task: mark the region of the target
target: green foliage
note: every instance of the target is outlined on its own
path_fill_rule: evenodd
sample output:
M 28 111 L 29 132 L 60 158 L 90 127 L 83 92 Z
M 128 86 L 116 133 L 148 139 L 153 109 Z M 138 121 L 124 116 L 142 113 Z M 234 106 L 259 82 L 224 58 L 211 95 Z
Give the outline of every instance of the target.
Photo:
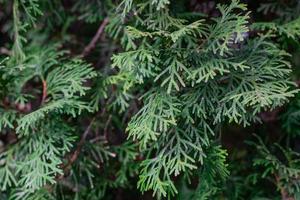
M 154 158 L 150 157 L 142 163 L 142 174 L 140 178 L 139 186 L 143 191 L 151 189 L 160 197 L 178 193 L 171 180 L 172 174 L 177 175 L 182 171 L 195 169 L 194 161 L 202 161 L 203 155 L 200 141 L 197 148 L 184 143 L 185 137 L 194 139 L 190 141 L 197 141 L 198 134 L 193 134 L 193 128 L 187 128 L 196 125 L 195 129 L 202 129 L 206 138 L 209 138 L 209 132 L 215 124 L 222 123 L 228 119 L 237 123 L 247 124 L 251 121 L 256 120 L 256 115 L 264 109 L 280 106 L 297 91 L 288 89 L 294 84 L 285 78 L 290 71 L 288 63 L 285 58 L 288 54 L 271 43 L 267 35 L 244 42 L 244 34 L 249 31 L 247 27 L 248 13 L 243 13 L 247 8 L 235 0 L 230 6 L 218 6 L 222 17 L 212 19 L 212 24 L 204 24 L 204 19 L 188 24 L 187 20 L 174 18 L 168 11 L 159 15 L 152 15 L 144 19 L 142 24 L 137 21 L 137 27 L 126 29 L 124 37 L 131 38 L 125 46 L 129 51 L 113 57 L 113 66 L 118 66 L 121 74 L 125 71 L 135 78 L 137 84 L 144 84 L 145 79 L 147 84 L 159 85 L 162 89 L 156 89 L 145 98 L 143 107 L 130 121 L 127 129 L 130 137 L 139 141 L 142 149 L 146 149 L 147 145 L 152 144 L 159 149 Z M 136 15 L 142 18 L 147 7 L 152 10 L 152 4 L 137 4 L 137 7 L 142 7 Z M 164 19 L 166 23 L 158 21 L 156 27 L 150 25 L 157 17 Z M 188 152 L 193 153 L 201 152 L 196 160 L 189 156 Z M 185 127 L 186 132 L 184 137 L 179 134 L 182 130 L 178 127 Z M 173 155 L 171 150 L 166 152 L 165 148 L 176 151 L 177 157 Z M 173 141 L 168 135 L 174 135 L 178 138 Z M 240 13 L 236 14 L 232 11 L 239 9 Z M 202 100 L 201 104 L 197 103 L 204 97 L 209 97 Z M 171 141 L 165 144 L 160 141 Z M 147 73 L 140 70 L 147 69 Z M 187 121 L 181 124 L 180 121 Z M 139 42 L 139 47 L 135 46 Z M 161 94 L 161 90 L 166 92 Z M 211 105 L 208 109 L 206 105 Z M 185 112 L 181 113 L 182 108 Z
M 254 159 L 254 166 L 262 166 L 264 169 L 262 176 L 264 178 L 271 177 L 271 179 L 275 179 L 275 183 L 277 188 L 283 193 L 284 190 L 286 196 L 292 196 L 296 199 L 299 194 L 300 190 L 300 182 L 298 178 L 300 173 L 299 164 L 299 158 L 300 154 L 289 149 L 285 149 L 277 144 L 274 145 L 281 151 L 284 161 L 280 160 L 269 151 L 260 138 L 258 138 L 258 144 L 253 144 L 256 146 L 258 153 L 258 158 Z
M 299 48 L 300 15 L 297 11 L 300 4 L 294 0 L 288 3 L 273 1 L 265 3 L 256 2 L 251 6 L 236 0 L 227 3 L 159 0 L 83 1 L 0 0 L 0 5 L 7 13 L 0 12 L 0 23 L 5 25 L 0 31 L 4 38 L 0 43 L 0 198 L 16 200 L 21 199 L 37 200 L 44 199 L 105 199 L 124 198 L 133 199 L 136 192 L 140 200 L 149 190 L 153 199 L 216 199 L 299 198 L 299 155 L 296 144 L 292 147 L 290 138 L 297 140 L 299 133 L 299 94 L 291 75 L 294 65 L 295 49 Z M 246 126 L 256 127 L 260 121 L 269 126 L 266 114 L 275 113 L 281 121 L 280 134 L 274 136 L 277 143 L 275 150 L 258 137 L 258 143 L 249 142 L 253 147 L 240 146 L 227 132 L 237 129 L 247 130 Z M 239 152 L 240 166 L 236 160 L 234 151 Z M 266 181 L 271 179 L 272 187 L 268 188 Z M 285 111 L 283 106 L 294 98 Z

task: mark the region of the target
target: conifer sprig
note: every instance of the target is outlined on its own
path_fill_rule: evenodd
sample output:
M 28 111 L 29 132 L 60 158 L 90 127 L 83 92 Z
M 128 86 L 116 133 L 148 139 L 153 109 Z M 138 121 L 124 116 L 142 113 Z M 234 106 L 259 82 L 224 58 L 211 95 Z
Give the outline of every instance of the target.
M 299 135 L 299 104 L 296 85 L 292 80 L 293 60 L 298 44 L 300 24 L 299 16 L 300 4 L 296 2 L 270 1 L 266 3 L 253 3 L 249 6 L 237 0 L 219 4 L 213 1 L 205 2 L 182 0 L 122 0 L 117 2 L 109 0 L 46 1 L 38 0 L 0 0 L 0 7 L 11 13 L 12 19 L 0 10 L 0 36 L 4 38 L 0 43 L 0 53 L 3 46 L 7 50 L 5 56 L 0 55 L 0 199 L 33 199 L 105 199 L 131 196 L 139 192 L 139 200 L 146 191 L 152 193 L 153 199 L 220 199 L 269 198 L 296 199 L 300 197 L 299 172 L 299 161 L 296 142 Z M 243 145 L 234 132 L 256 123 L 251 129 L 257 132 L 258 121 L 268 124 L 266 115 L 271 113 L 274 123 L 281 120 L 284 134 L 275 132 L 270 138 L 264 130 L 262 136 L 269 139 L 265 142 L 258 136 L 250 146 Z M 271 180 L 278 192 L 265 186 L 264 180 Z M 283 106 L 292 98 L 296 98 L 285 111 Z M 279 144 L 275 148 L 268 146 L 275 138 Z M 255 4 L 259 10 L 250 10 Z M 235 149 L 238 153 L 236 165 Z

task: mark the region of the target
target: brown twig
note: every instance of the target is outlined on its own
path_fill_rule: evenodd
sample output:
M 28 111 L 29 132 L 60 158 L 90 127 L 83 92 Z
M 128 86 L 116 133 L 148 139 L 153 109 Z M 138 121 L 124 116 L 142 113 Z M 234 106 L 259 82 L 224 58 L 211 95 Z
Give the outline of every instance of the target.
M 43 78 L 42 83 L 43 89 L 42 93 L 42 97 L 41 104 L 42 106 L 44 104 L 47 96 L 47 83 Z
M 0 47 L 0 54 L 11 56 L 12 54 L 12 52 L 11 51 L 4 47 Z
M 68 162 L 63 167 L 62 165 L 63 173 L 63 174 L 58 177 L 57 180 L 60 180 L 64 178 L 64 175 L 68 173 L 71 168 L 71 167 L 73 164 L 77 159 L 80 154 L 82 147 L 86 139 L 86 138 L 90 131 L 92 125 L 95 119 L 96 118 L 93 118 L 88 126 L 82 135 L 82 136 L 78 144 L 77 143 L 77 148 L 75 150 L 71 155 L 69 158 Z
M 107 141 L 108 130 L 108 127 L 111 121 L 112 117 L 110 114 L 109 117 L 105 124 L 104 131 L 104 137 Z
M 84 49 L 81 55 L 83 56 L 81 57 L 83 57 L 89 54 L 92 49 L 95 48 L 96 44 L 100 38 L 103 32 L 105 27 L 108 23 L 108 18 L 106 17 L 102 22 L 97 31 L 97 32 L 93 38 L 90 42 Z

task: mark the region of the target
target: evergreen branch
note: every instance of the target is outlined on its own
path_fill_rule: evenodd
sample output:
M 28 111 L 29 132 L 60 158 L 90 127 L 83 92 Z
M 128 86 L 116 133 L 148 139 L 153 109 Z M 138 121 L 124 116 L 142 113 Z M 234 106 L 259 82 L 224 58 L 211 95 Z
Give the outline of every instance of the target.
M 14 21 L 13 25 L 14 29 L 14 43 L 13 47 L 12 54 L 15 58 L 18 63 L 20 63 L 24 61 L 25 57 L 25 55 L 23 51 L 23 46 L 22 44 L 25 39 L 20 35 L 21 30 L 25 28 L 21 25 L 20 21 L 19 6 L 19 0 L 14 0 L 13 3 L 13 15 Z
M 281 197 L 282 200 L 296 200 L 292 197 L 291 197 L 285 189 L 285 188 L 281 186 L 280 179 L 280 177 L 276 174 L 274 174 L 274 175 L 276 182 L 277 187 L 280 189 Z
M 300 130 L 300 105 L 297 84 L 289 78 L 298 79 L 298 73 L 291 74 L 298 64 L 300 19 L 300 1 L 292 0 L 283 2 L 270 0 L 266 3 L 235 0 L 218 4 L 214 1 L 166 0 L 100 0 L 54 1 L 32 0 L 0 0 L 1 46 L 0 51 L 9 57 L 0 62 L 0 199 L 22 200 L 87 199 L 112 199 L 122 197 L 123 191 L 131 191 L 125 196 L 132 199 L 132 193 L 137 194 L 137 198 L 143 198 L 136 190 L 141 192 L 152 191 L 155 199 L 207 200 L 212 199 L 273 199 L 294 200 L 300 198 L 300 154 L 296 152 Z M 249 130 L 257 129 L 265 136 L 265 130 L 273 130 L 272 137 L 266 136 L 266 143 L 259 139 L 254 148 L 249 149 L 236 138 L 237 132 L 249 132 L 240 125 L 249 126 L 255 121 L 267 124 L 254 124 Z M 88 64 L 72 53 L 81 43 L 78 39 L 89 42 L 82 50 L 80 57 L 88 57 Z M 99 56 L 88 56 L 98 47 Z M 275 187 L 264 187 L 270 183 L 261 179 L 271 180 Z M 230 149 L 230 155 L 219 144 Z M 262 15 L 251 9 L 257 7 Z M 293 97 L 292 103 L 282 107 Z M 89 118 L 88 124 L 79 123 Z M 274 141 L 281 143 L 272 147 Z M 239 139 L 249 138 L 244 134 Z M 107 191 L 117 191 L 118 195 Z M 12 47 L 12 52 L 5 49 Z

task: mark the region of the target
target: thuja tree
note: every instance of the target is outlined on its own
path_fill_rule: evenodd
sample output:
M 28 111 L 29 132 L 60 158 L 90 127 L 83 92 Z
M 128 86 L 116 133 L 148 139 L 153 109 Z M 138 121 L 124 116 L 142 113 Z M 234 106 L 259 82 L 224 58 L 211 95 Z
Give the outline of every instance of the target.
M 39 0 L 0 0 L 0 65 L 0 199 L 7 199 L 192 199 L 300 199 L 299 139 L 299 98 L 297 94 L 297 70 L 291 75 L 293 67 L 297 66 L 297 55 L 299 51 L 300 21 L 300 4 L 296 1 L 242 2 L 238 1 L 140 0 L 43 1 Z M 235 137 L 237 131 L 240 136 L 242 140 Z

